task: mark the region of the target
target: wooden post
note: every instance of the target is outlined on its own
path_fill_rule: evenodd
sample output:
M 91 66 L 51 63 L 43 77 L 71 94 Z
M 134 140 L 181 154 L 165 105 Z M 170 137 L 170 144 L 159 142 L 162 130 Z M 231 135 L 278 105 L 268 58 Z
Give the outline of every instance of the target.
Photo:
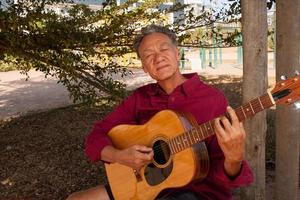
M 298 200 L 299 198 L 298 190 L 299 180 L 299 151 L 300 129 L 300 113 L 293 108 L 293 106 L 277 106 L 276 117 L 276 174 L 275 195 L 277 200 Z M 300 0 L 277 0 L 276 3 L 276 73 L 277 81 L 281 75 L 292 76 L 296 69 L 300 70 Z
M 247 102 L 252 99 L 266 92 L 267 88 L 267 8 L 266 1 L 258 0 L 241 0 L 242 12 L 242 19 L 243 63 L 243 102 Z M 245 124 L 247 136 L 246 153 L 246 157 L 253 171 L 254 177 L 254 183 L 250 186 L 241 190 L 241 199 L 246 200 L 258 200 L 265 199 L 265 151 L 266 121 L 266 112 L 264 111 L 256 116 Z

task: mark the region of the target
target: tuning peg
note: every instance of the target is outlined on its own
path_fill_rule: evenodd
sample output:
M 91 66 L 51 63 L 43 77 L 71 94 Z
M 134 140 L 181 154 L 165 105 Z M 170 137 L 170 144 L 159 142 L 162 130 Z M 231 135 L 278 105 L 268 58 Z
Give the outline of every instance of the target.
M 287 76 L 283 75 L 279 78 L 282 80 L 287 80 Z
M 295 70 L 295 74 L 296 76 L 300 75 L 300 74 L 299 70 Z

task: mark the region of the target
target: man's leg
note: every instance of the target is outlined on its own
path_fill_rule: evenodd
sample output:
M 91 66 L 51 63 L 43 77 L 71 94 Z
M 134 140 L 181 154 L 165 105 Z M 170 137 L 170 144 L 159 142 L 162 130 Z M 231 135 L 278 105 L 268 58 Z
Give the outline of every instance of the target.
M 111 200 L 110 195 L 109 195 L 105 186 L 98 186 L 89 189 L 77 192 L 74 193 L 69 196 L 66 200 Z
M 202 200 L 204 199 L 200 197 L 195 194 L 196 193 L 185 191 L 176 191 L 178 192 L 174 192 L 163 197 L 156 199 L 157 200 Z

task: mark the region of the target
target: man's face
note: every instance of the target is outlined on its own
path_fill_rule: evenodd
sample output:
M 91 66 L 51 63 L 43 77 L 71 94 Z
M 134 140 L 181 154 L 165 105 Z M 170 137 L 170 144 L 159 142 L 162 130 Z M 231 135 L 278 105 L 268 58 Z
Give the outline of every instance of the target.
M 167 79 L 174 75 L 175 73 L 179 73 L 179 69 L 178 65 L 180 57 L 179 52 L 177 48 L 165 34 L 159 33 L 152 33 L 152 34 L 145 36 L 142 41 L 139 47 L 138 51 L 140 55 L 144 71 L 149 74 L 152 78 L 158 81 L 162 81 Z

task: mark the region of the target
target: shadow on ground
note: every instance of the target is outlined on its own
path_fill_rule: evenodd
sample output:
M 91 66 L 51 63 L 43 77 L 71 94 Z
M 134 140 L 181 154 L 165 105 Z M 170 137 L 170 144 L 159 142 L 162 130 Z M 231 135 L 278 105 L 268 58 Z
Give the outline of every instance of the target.
M 45 108 L 45 106 L 52 107 L 58 107 L 65 106 L 71 104 L 66 88 L 62 84 L 57 84 L 57 80 L 50 80 L 36 81 L 30 79 L 29 81 L 21 80 L 12 81 L 4 82 L 0 82 L 0 118 L 5 118 L 9 116 L 13 116 L 25 113 L 31 110 L 37 110 Z M 46 101 L 48 105 L 44 105 Z M 35 100 L 39 98 L 39 101 Z
M 1 122 L 0 137 L 0 200 L 22 200 L 51 199 L 60 200 L 64 199 L 72 192 L 88 188 L 105 182 L 104 171 L 101 163 L 94 165 L 89 162 L 84 154 L 84 139 L 89 131 L 94 121 L 102 118 L 105 114 L 111 110 L 111 107 L 93 108 L 86 108 L 76 105 L 44 112 L 37 113 Z M 224 91 L 229 100 L 231 105 L 235 107 L 241 103 L 241 80 L 229 77 L 223 77 L 220 79 L 203 79 L 207 82 L 214 85 Z

